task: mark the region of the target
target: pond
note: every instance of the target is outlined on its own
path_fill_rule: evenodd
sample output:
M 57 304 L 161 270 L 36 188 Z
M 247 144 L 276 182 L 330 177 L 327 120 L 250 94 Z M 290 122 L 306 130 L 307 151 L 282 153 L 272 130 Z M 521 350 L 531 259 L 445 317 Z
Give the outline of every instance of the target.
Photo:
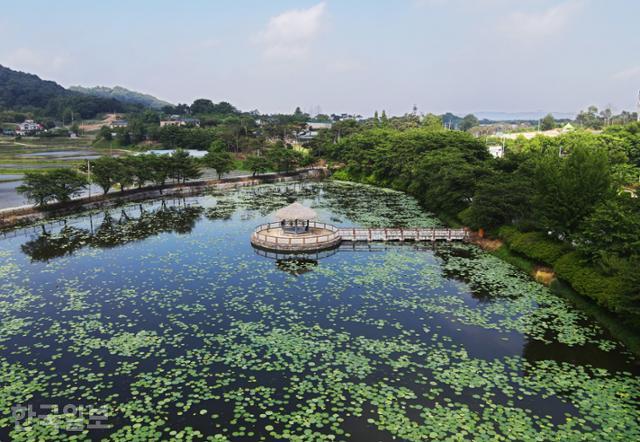
M 321 220 L 340 226 L 436 226 L 440 223 L 404 194 L 361 185 L 325 181 L 248 187 L 179 200 L 153 201 L 78 216 L 8 232 L 0 240 L 0 440 L 139 440 L 319 440 L 408 441 L 441 440 L 640 440 L 638 360 L 589 318 L 518 270 L 469 244 L 433 245 L 397 244 L 346 245 L 318 256 L 274 256 L 252 249 L 248 239 L 255 226 L 271 219 L 269 214 L 295 200 L 315 208 Z

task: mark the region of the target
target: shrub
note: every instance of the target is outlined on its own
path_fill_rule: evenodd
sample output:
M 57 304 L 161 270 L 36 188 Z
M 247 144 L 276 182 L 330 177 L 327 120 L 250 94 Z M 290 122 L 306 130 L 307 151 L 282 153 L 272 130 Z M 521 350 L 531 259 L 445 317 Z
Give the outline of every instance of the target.
M 499 236 L 509 244 L 513 241 L 516 236 L 521 234 L 521 232 L 516 228 L 512 226 L 502 226 L 498 231 Z
M 582 269 L 584 265 L 583 261 L 580 256 L 577 252 L 572 252 L 564 255 L 556 261 L 553 267 L 557 275 L 558 276 L 568 282 L 574 279 L 576 274 Z
M 549 264 L 555 263 L 559 258 L 570 250 L 569 246 L 564 243 L 550 239 L 548 236 L 541 232 L 531 232 L 527 233 L 521 233 L 513 238 L 509 245 L 515 251 L 523 254 L 536 260 Z
M 340 169 L 332 173 L 332 178 L 336 180 L 343 181 L 352 181 L 353 179 L 349 172 L 345 169 Z
M 619 276 L 605 276 L 595 268 L 588 265 L 578 252 L 567 253 L 555 262 L 554 269 L 558 277 L 570 283 L 573 289 L 580 294 L 590 298 L 610 310 L 621 314 L 629 319 L 633 320 L 632 316 L 628 310 L 627 296 L 629 289 L 629 285 Z
M 467 207 L 461 211 L 457 214 L 457 218 L 465 225 L 473 229 L 477 229 L 482 227 L 476 223 L 472 211 L 472 207 Z

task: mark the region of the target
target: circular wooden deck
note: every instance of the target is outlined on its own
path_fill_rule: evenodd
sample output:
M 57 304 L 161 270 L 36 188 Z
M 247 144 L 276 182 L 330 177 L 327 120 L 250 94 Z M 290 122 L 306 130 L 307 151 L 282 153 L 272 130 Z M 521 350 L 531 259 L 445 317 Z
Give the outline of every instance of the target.
M 342 239 L 338 228 L 329 224 L 316 222 L 309 222 L 309 231 L 304 233 L 297 234 L 285 232 L 281 227 L 280 223 L 276 222 L 258 226 L 251 237 L 251 243 L 255 246 L 267 250 L 285 252 L 296 252 L 315 251 L 333 248 L 338 246 Z

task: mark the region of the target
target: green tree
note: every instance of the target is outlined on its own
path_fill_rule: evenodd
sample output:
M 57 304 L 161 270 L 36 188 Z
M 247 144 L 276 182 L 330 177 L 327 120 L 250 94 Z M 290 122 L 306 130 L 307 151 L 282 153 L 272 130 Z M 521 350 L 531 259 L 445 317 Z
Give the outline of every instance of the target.
M 104 194 L 107 194 L 112 187 L 117 183 L 118 177 L 118 168 L 120 167 L 120 163 L 115 158 L 104 156 L 91 162 L 91 180 L 100 186 Z
M 67 168 L 62 169 L 53 169 L 50 173 L 55 183 L 55 197 L 57 201 L 64 202 L 68 201 L 73 197 L 81 193 L 87 186 L 87 180 L 85 176 L 76 170 Z
M 153 160 L 152 155 L 144 154 L 146 155 L 141 155 L 125 157 L 124 160 L 128 169 L 130 169 L 133 176 L 133 183 L 139 189 L 143 187 L 145 183 L 154 181 L 154 177 Z
M 640 199 L 631 197 L 628 193 L 624 193 L 601 202 L 585 219 L 582 224 L 577 239 L 581 251 L 593 259 L 600 257 L 603 252 L 613 254 L 621 258 L 630 258 L 635 255 L 640 257 Z
M 577 230 L 583 219 L 590 214 L 594 207 L 604 200 L 612 196 L 612 180 L 609 159 L 604 150 L 579 147 L 566 157 L 561 157 L 556 153 L 550 152 L 539 155 L 534 174 L 535 185 L 533 202 L 541 227 L 552 231 L 559 235 L 567 237 Z
M 196 99 L 191 106 L 191 112 L 194 114 L 202 114 L 213 113 L 214 109 L 214 105 L 212 101 L 208 99 Z
M 230 172 L 233 168 L 234 162 L 233 156 L 216 142 L 214 142 L 204 159 L 204 164 L 209 167 L 215 169 L 219 179 L 221 179 L 223 174 Z
M 576 123 L 586 128 L 598 129 L 602 129 L 604 125 L 604 121 L 598 113 L 598 108 L 595 106 L 591 106 L 585 111 L 581 111 L 576 118 Z
M 111 128 L 105 125 L 101 127 L 98 134 L 98 138 L 107 141 L 111 141 L 113 137 L 112 136 L 112 132 Z
M 474 127 L 478 126 L 479 125 L 479 121 L 477 117 L 476 116 L 472 114 L 467 114 L 462 120 L 459 125 L 459 130 L 463 131 L 467 131 Z
M 541 124 L 541 130 L 545 131 L 553 129 L 556 127 L 556 123 L 555 119 L 551 113 L 549 113 L 542 119 Z
M 86 178 L 76 170 L 64 168 L 66 169 L 54 169 L 44 172 L 26 172 L 23 180 L 23 184 L 17 188 L 17 192 L 25 195 L 29 200 L 34 202 L 39 206 L 43 206 L 52 201 L 66 202 L 86 188 L 87 184 Z
M 529 216 L 531 208 L 531 180 L 519 173 L 498 172 L 479 181 L 467 217 L 464 221 L 474 228 L 494 229 L 501 226 L 519 222 Z
M 132 142 L 130 134 L 128 130 L 126 129 L 120 129 L 116 134 L 116 140 L 119 144 L 121 146 L 127 146 L 131 145 Z
M 278 170 L 288 172 L 298 166 L 302 160 L 301 154 L 289 147 L 284 145 L 282 142 L 278 142 L 266 152 L 269 161 Z
M 417 165 L 416 176 L 408 188 L 409 192 L 417 196 L 419 200 L 429 208 L 453 216 L 469 206 L 473 197 L 477 180 L 482 174 L 482 170 L 476 165 L 466 160 L 462 152 L 455 149 L 444 149 L 431 152 L 423 156 Z
M 147 156 L 146 161 L 151 173 L 151 181 L 157 186 L 164 186 L 169 176 L 171 170 L 171 166 L 172 158 L 167 155 L 156 155 L 152 154 Z
M 246 167 L 251 171 L 253 176 L 266 172 L 271 166 L 270 160 L 264 156 L 252 155 L 248 155 L 245 161 Z
M 386 127 L 388 124 L 389 120 L 387 116 L 386 112 L 383 108 L 380 119 L 380 123 L 382 127 Z
M 422 122 L 422 127 L 427 130 L 436 131 L 443 130 L 443 125 L 442 118 L 431 113 L 428 113 L 424 118 Z
M 132 157 L 124 157 L 116 159 L 118 166 L 113 175 L 114 181 L 120 185 L 121 192 L 125 191 L 127 187 L 133 186 L 136 181 L 136 170 L 139 163 Z
M 48 203 L 55 200 L 55 183 L 48 172 L 26 172 L 23 179 L 23 184 L 16 188 L 17 192 L 26 196 L 29 201 L 33 201 L 38 206 L 44 206 Z
M 181 149 L 177 149 L 170 157 L 168 177 L 180 182 L 184 183 L 189 179 L 198 179 L 202 174 L 199 165 L 187 152 Z

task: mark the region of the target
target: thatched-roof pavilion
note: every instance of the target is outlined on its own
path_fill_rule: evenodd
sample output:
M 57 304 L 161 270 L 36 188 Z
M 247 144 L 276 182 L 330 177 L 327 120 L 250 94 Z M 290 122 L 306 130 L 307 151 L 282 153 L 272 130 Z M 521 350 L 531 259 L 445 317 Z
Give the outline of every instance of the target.
M 283 232 L 297 234 L 307 232 L 309 228 L 309 221 L 314 219 L 317 217 L 317 213 L 312 209 L 304 206 L 297 202 L 295 202 L 275 212 L 275 216 L 280 222 Z

